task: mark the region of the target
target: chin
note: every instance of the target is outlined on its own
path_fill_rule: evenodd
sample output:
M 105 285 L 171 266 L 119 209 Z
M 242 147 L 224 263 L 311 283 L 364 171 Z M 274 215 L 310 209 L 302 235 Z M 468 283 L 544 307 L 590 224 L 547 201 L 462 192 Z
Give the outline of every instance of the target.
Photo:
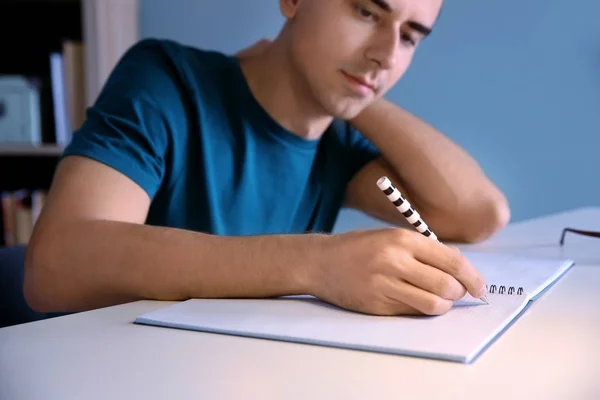
M 346 120 L 352 119 L 361 113 L 367 107 L 377 99 L 377 95 L 373 94 L 366 96 L 359 96 L 351 93 L 346 89 L 332 85 L 322 86 L 314 85 L 311 90 L 314 100 L 327 115 L 337 119 Z
M 331 102 L 325 107 L 329 114 L 333 117 L 337 119 L 347 120 L 352 119 L 361 113 L 373 100 L 367 102 L 365 101 L 358 101 L 354 99 L 347 99 L 336 102 Z
M 353 111 L 346 110 L 342 111 L 344 112 L 339 112 L 331 114 L 333 118 L 343 120 L 350 120 L 354 118 L 359 115 L 363 108 L 359 109 L 361 110 L 351 110 Z

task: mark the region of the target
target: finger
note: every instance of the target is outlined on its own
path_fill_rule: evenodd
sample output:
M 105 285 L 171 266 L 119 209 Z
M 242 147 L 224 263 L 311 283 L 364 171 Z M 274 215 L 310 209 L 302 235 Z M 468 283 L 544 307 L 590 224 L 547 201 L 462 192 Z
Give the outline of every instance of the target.
M 427 291 L 447 300 L 457 300 L 463 298 L 466 293 L 466 288 L 453 276 L 441 270 L 421 262 L 413 258 L 407 257 L 407 259 L 398 263 L 396 268 L 398 273 L 398 278 L 406 281 L 412 285 Z
M 412 235 L 404 235 L 404 240 L 410 242 L 406 247 L 412 250 L 414 258 L 425 264 L 429 265 L 449 274 L 458 280 L 467 290 L 473 296 L 478 298 L 484 295 L 486 291 L 485 281 L 481 275 L 469 261 L 456 247 L 448 246 L 428 238 L 416 232 L 410 232 Z
M 424 315 L 424 313 L 416 309 L 394 299 L 388 298 L 388 302 L 385 305 L 385 315 L 396 316 L 419 316 Z
M 394 303 L 391 307 L 399 314 L 406 310 L 406 306 L 427 315 L 439 315 L 444 314 L 452 308 L 453 301 L 442 298 L 432 293 L 414 286 L 406 281 L 389 279 L 383 287 L 383 294 Z

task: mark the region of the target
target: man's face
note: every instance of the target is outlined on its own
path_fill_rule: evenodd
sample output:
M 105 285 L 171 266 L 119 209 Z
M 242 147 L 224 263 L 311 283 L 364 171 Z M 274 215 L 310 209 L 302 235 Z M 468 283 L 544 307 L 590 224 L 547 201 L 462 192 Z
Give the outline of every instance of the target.
M 282 9 L 290 21 L 290 50 L 295 68 L 317 105 L 336 118 L 350 119 L 392 87 L 406 71 L 412 59 L 416 48 L 437 19 L 443 0 L 281 0 Z

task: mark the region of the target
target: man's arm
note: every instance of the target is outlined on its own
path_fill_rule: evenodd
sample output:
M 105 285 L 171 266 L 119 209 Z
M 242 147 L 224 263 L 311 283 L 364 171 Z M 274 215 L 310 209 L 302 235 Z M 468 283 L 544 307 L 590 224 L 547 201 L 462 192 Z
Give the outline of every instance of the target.
M 475 160 L 448 138 L 423 121 L 385 99 L 379 99 L 349 122 L 376 146 L 383 157 L 371 162 L 358 172 L 348 185 L 346 204 L 385 221 L 403 226 L 408 225 L 403 217 L 377 188 L 376 183 L 381 176 L 387 175 L 420 214 L 441 240 L 461 242 L 477 242 L 487 238 L 506 225 L 510 218 L 510 211 L 506 198 L 486 176 Z
M 64 159 L 59 165 L 46 203 L 37 223 L 29 245 L 26 258 L 24 292 L 28 302 L 34 309 L 45 312 L 76 312 L 143 299 L 181 300 L 193 297 L 266 297 L 294 294 L 307 293 L 307 265 L 316 265 L 318 244 L 324 236 L 318 235 L 236 237 L 222 237 L 183 230 L 143 225 L 149 208 L 150 199 L 143 189 L 121 173 L 103 164 L 83 157 L 71 156 Z
M 267 235 L 248 237 L 218 236 L 142 224 L 150 203 L 145 191 L 119 172 L 101 163 L 77 156 L 64 158 L 59 166 L 47 202 L 35 228 L 27 253 L 24 289 L 26 300 L 35 310 L 77 312 L 141 299 L 182 300 L 189 298 L 251 298 L 298 294 L 309 294 L 343 308 L 378 315 L 424 314 L 437 315 L 447 312 L 455 300 L 462 298 L 467 290 L 473 296 L 480 297 L 485 285 L 483 278 L 458 252 L 413 232 L 391 229 L 363 231 L 337 235 L 304 234 L 292 235 Z M 422 262 L 433 266 L 423 269 Z

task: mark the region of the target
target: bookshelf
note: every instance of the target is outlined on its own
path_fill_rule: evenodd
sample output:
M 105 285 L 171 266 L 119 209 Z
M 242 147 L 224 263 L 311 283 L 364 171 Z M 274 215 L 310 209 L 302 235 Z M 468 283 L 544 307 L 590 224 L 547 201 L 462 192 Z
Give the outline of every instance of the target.
M 42 207 L 59 159 L 73 132 L 83 121 L 86 108 L 93 104 L 111 70 L 124 52 L 138 40 L 138 0 L 2 0 L 0 4 L 0 34 L 3 39 L 0 47 L 0 178 L 0 247 L 26 244 L 36 219 Z
M 12 144 L 0 145 L 0 157 L 11 157 L 9 156 L 18 157 L 51 156 L 60 156 L 64 150 L 64 146 L 61 146 L 53 144 L 31 145 L 24 144 L 18 145 Z

